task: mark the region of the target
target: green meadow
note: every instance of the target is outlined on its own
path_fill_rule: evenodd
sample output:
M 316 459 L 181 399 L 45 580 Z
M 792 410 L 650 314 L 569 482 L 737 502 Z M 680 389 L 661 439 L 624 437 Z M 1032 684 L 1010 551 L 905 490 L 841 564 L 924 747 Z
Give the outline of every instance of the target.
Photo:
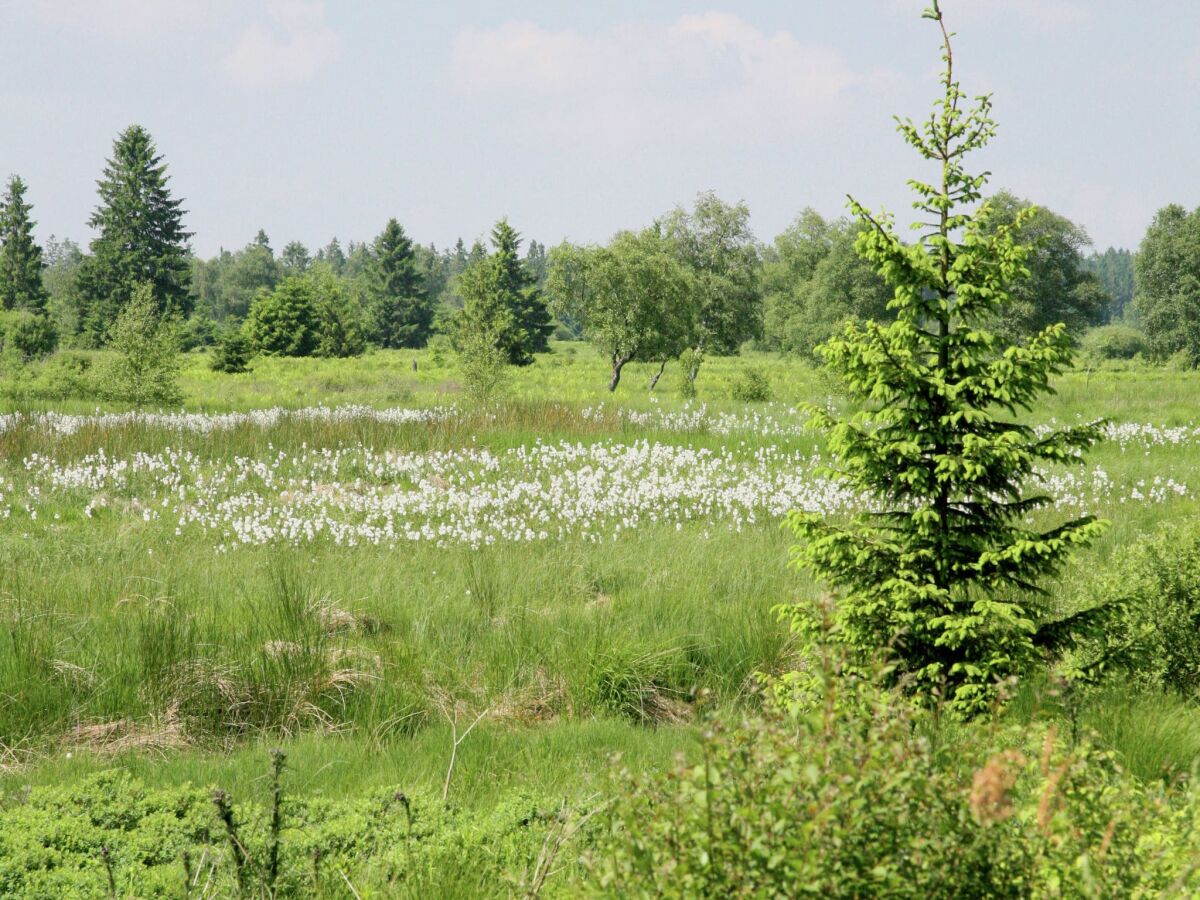
M 759 675 L 789 671 L 802 653 L 773 609 L 819 590 L 786 567 L 791 537 L 765 498 L 791 484 L 787 467 L 822 453 L 797 405 L 843 403 L 820 373 L 800 361 L 763 354 L 705 362 L 694 402 L 680 401 L 670 368 L 654 394 L 645 390 L 649 372 L 631 364 L 615 396 L 605 391 L 605 364 L 589 347 L 566 343 L 518 373 L 508 395 L 494 407 L 467 407 L 452 363 L 426 352 L 378 351 L 358 360 L 260 359 L 249 374 L 217 375 L 191 354 L 182 374 L 186 411 L 208 414 L 316 406 L 444 411 L 405 422 L 361 412 L 345 417 L 278 416 L 268 424 L 239 419 L 205 431 L 150 417 L 120 419 L 86 401 L 13 399 L 0 443 L 0 618 L 0 811 L 39 791 L 113 791 L 113 769 L 152 793 L 218 787 L 249 808 L 266 808 L 270 749 L 286 751 L 283 784 L 289 803 L 352 803 L 399 790 L 476 823 L 521 797 L 539 809 L 587 810 L 612 793 L 614 766 L 653 773 L 695 754 L 707 717 L 752 711 L 760 702 Z M 1066 373 L 1033 421 L 1108 418 L 1112 434 L 1075 473 L 1048 473 L 1052 494 L 1113 522 L 1104 540 L 1078 557 L 1050 594 L 1065 615 L 1103 593 L 1128 544 L 1197 512 L 1200 472 L 1195 373 L 1130 368 Z M 1116 684 L 1090 697 L 1070 715 L 1143 779 L 1187 772 L 1200 752 L 1200 715 L 1190 703 Z M 546 828 L 511 853 L 466 866 L 454 853 L 436 857 L 406 891 L 504 895 L 527 890 Z M 1020 721 L 1066 715 L 1049 682 L 1025 685 L 1005 716 Z M 320 888 L 334 895 L 396 886 L 365 864 Z M 730 400 L 732 386 L 748 367 L 767 375 L 773 400 L 748 404 Z M 584 838 L 574 834 L 545 890 L 573 891 Z M 382 516 L 415 530 L 426 520 L 445 530 L 436 538 L 376 534 Z M 473 515 L 497 524 L 490 540 L 464 531 Z M 570 457 L 529 462 L 537 447 L 572 447 Z M 181 864 L 174 856 L 159 866 L 169 895 Z M 658 521 L 629 513 L 638 503 L 663 509 Z M 261 537 L 230 538 L 253 515 Z M 94 857 L 83 865 L 99 879 L 105 870 Z M 49 425 L 49 411 L 80 418 Z

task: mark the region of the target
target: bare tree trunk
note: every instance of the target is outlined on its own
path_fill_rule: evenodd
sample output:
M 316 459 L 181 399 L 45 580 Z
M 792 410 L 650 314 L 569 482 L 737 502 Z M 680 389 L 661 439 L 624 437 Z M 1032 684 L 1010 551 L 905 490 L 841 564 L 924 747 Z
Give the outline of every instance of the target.
M 622 369 L 632 358 L 632 354 L 628 354 L 618 357 L 615 353 L 612 358 L 612 372 L 608 387 L 610 392 L 615 392 L 620 380 Z
M 649 391 L 654 391 L 664 371 L 668 361 L 668 358 L 664 358 L 661 363 L 659 370 L 654 374 L 652 376 L 649 382 Z

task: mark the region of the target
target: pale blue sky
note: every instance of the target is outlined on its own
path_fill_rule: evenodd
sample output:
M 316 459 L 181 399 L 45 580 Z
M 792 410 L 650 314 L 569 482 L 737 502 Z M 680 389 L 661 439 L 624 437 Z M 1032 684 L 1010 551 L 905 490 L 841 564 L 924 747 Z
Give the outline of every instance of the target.
M 892 130 L 891 114 L 923 115 L 938 88 L 936 27 L 918 17 L 925 0 L 606 0 L 541 2 L 305 0 L 0 0 L 4 26 L 0 31 L 0 176 L 16 171 L 28 181 L 41 239 L 52 233 L 86 242 L 97 177 L 117 131 L 134 121 L 148 127 L 165 156 L 200 254 L 244 245 L 263 227 L 277 249 L 292 238 L 316 248 L 336 233 L 342 240 L 371 238 L 394 215 L 417 240 L 445 245 L 461 234 L 468 242 L 505 213 L 525 235 L 547 242 L 605 239 L 618 228 L 639 226 L 705 188 L 749 203 L 757 236 L 767 241 L 807 205 L 834 217 L 844 212 L 844 194 L 906 214 L 905 177 L 928 174 Z M 1136 246 L 1154 210 L 1169 202 L 1200 205 L 1200 3 L 1185 0 L 943 0 L 954 29 L 964 89 L 993 92 L 1000 135 L 981 163 L 994 172 L 993 186 L 1009 188 L 1084 224 L 1098 245 Z

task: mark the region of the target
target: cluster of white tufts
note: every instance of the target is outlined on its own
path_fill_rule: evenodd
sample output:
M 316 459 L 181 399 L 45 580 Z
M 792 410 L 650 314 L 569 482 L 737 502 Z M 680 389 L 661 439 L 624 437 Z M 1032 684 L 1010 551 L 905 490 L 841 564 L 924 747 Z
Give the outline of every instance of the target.
M 386 425 L 431 424 L 448 421 L 462 415 L 456 406 L 400 407 L 381 409 L 358 405 L 329 406 L 319 405 L 296 409 L 277 407 L 240 412 L 216 413 L 158 412 L 137 411 L 75 415 L 56 412 L 16 413 L 0 415 L 0 433 L 22 427 L 59 436 L 69 436 L 85 429 L 101 430 L 128 427 L 147 427 L 178 432 L 208 433 L 248 426 L 266 429 L 288 422 L 343 423 L 361 421 L 371 421 Z
M 604 542 L 648 525 L 722 527 L 737 531 L 761 522 L 776 522 L 791 509 L 834 515 L 866 509 L 866 500 L 838 480 L 821 475 L 822 458 L 816 453 L 774 446 L 711 449 L 639 439 L 629 442 L 531 444 L 500 451 L 478 448 L 431 452 L 378 451 L 360 443 L 330 448 L 271 449 L 259 457 L 209 458 L 180 448 L 115 457 L 102 451 L 68 463 L 37 453 L 26 458 L 17 483 L 0 481 L 3 512 L 18 493 L 32 521 L 41 507 L 54 515 L 41 518 L 53 522 L 75 510 L 85 519 L 116 516 L 170 528 L 178 535 L 201 534 L 220 550 L 279 542 L 296 545 L 323 540 L 346 546 L 425 542 L 439 546 L 575 539 Z M 1186 484 L 1167 477 L 1123 485 L 1099 467 L 1038 472 L 1040 484 L 1059 510 L 1100 512 L 1127 503 L 1159 503 L 1192 495 Z

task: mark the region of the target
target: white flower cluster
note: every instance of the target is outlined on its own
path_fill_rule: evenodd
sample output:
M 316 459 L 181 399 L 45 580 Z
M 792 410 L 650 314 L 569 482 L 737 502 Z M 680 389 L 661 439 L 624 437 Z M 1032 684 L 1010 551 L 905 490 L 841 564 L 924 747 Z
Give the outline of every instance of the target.
M 777 520 L 792 509 L 833 515 L 866 508 L 866 500 L 841 483 L 820 475 L 820 455 L 771 446 L 713 450 L 644 440 L 534 444 L 497 452 L 479 447 L 435 452 L 381 452 L 362 445 L 270 451 L 263 457 L 208 458 L 175 448 L 114 458 L 102 451 L 66 464 L 36 453 L 25 460 L 23 485 L 0 482 L 5 497 L 23 489 L 26 511 L 36 520 L 38 507 L 76 509 L 86 518 L 107 515 L 164 522 L 178 534 L 202 533 L 221 550 L 278 542 L 301 544 L 324 539 L 346 546 L 427 542 L 438 546 L 574 538 L 600 542 L 653 523 L 681 528 L 690 523 L 740 530 L 757 522 Z M 1103 511 L 1128 502 L 1155 503 L 1192 495 L 1185 483 L 1162 477 L 1121 486 L 1099 468 L 1039 472 L 1042 487 L 1061 511 Z
M 390 425 L 439 423 L 455 418 L 461 414 L 455 406 L 435 406 L 418 408 L 396 407 L 382 410 L 360 405 L 318 406 L 295 409 L 276 407 L 243 412 L 213 413 L 157 412 L 134 411 L 118 413 L 96 413 L 88 415 L 72 415 L 52 411 L 35 413 L 13 413 L 0 415 L 0 433 L 22 427 L 67 437 L 83 429 L 108 429 L 135 426 L 148 427 L 179 432 L 208 433 L 248 426 L 267 429 L 288 421 L 330 423 L 339 423 L 367 420 Z

